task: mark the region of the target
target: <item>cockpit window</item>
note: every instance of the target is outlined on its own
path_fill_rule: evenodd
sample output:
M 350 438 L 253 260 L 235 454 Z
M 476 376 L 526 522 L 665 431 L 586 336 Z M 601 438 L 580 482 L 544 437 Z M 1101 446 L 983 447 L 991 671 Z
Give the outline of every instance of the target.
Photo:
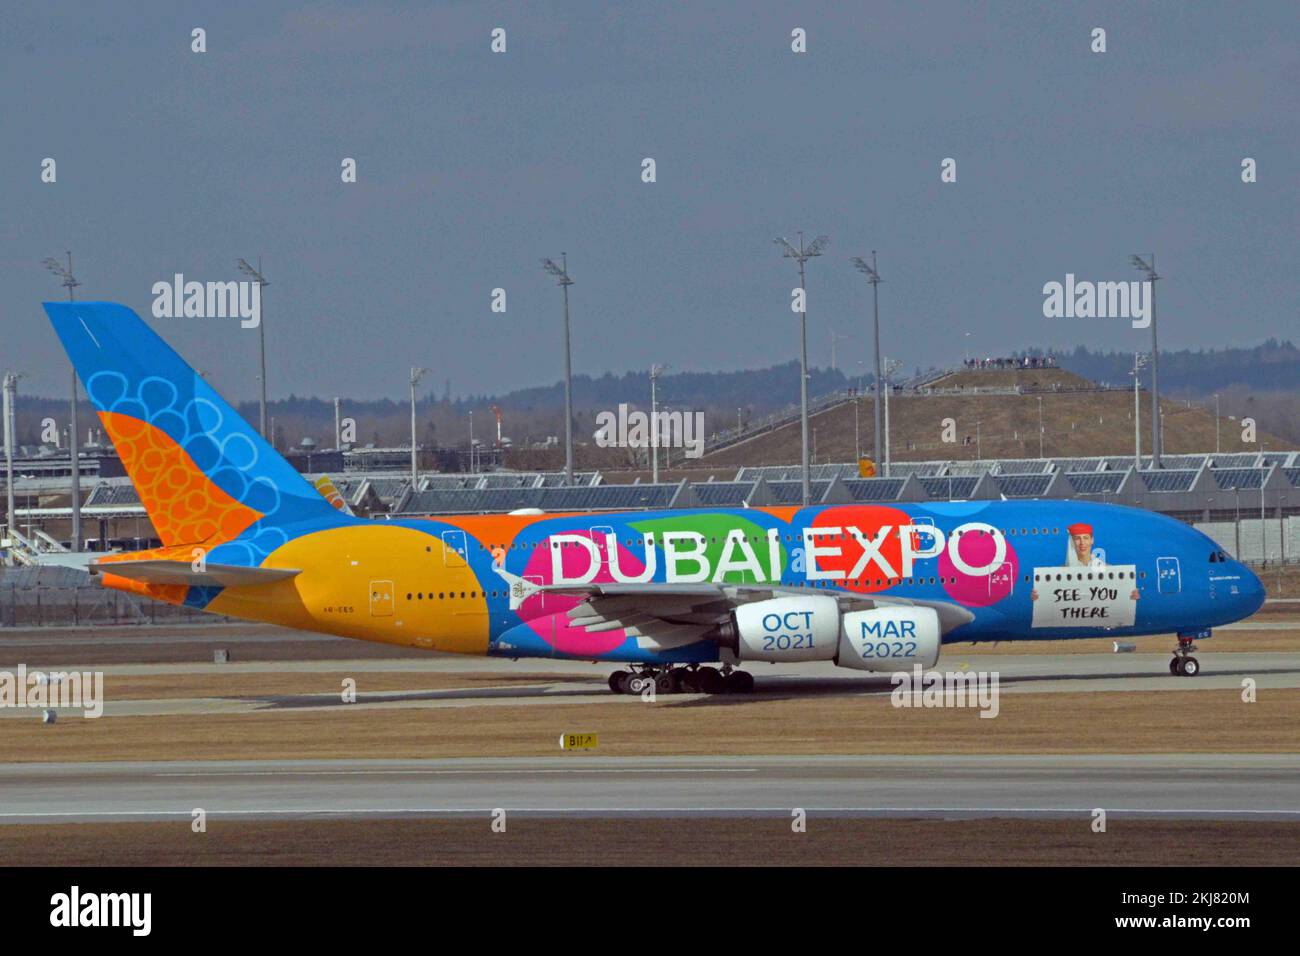
M 1215 563 L 1219 561 L 1218 552 L 1211 552 L 1209 559 L 1209 563 Z

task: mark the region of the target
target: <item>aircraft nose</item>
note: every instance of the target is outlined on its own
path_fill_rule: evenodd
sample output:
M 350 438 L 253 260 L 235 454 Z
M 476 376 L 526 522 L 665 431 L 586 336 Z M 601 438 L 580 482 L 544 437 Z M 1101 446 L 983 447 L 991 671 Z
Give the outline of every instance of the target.
M 1265 587 L 1259 577 L 1249 568 L 1243 564 L 1239 565 L 1242 579 L 1238 600 L 1240 605 L 1242 618 L 1249 617 L 1258 611 L 1262 606 L 1266 597 Z

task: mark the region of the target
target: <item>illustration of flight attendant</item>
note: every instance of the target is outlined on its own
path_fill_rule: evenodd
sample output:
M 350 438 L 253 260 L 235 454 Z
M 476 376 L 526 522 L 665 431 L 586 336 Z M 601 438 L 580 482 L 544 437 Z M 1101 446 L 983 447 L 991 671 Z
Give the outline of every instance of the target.
M 1066 530 L 1069 536 L 1065 566 L 1069 568 L 1084 568 L 1097 569 L 1107 567 L 1101 549 L 1094 552 L 1094 531 L 1091 524 L 1080 522 L 1068 526 Z M 1131 593 L 1131 600 L 1137 600 L 1141 597 L 1139 591 L 1135 586 Z M 1031 594 L 1031 600 L 1038 600 L 1038 593 L 1035 589 Z
M 1067 556 L 1066 567 L 1104 567 L 1104 560 L 1101 553 L 1093 554 L 1094 535 L 1092 525 L 1084 523 L 1074 523 L 1067 528 L 1070 539 L 1067 549 Z

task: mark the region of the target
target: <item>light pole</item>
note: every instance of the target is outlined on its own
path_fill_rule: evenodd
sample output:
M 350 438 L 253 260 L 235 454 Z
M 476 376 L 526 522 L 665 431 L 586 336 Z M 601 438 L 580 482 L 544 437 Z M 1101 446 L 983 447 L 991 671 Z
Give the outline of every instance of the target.
M 671 470 L 671 445 L 664 446 L 665 460 L 665 467 Z M 665 406 L 665 415 L 671 415 L 671 406 Z
M 69 444 L 71 468 L 71 512 L 72 518 L 71 543 L 73 552 L 81 552 L 82 536 L 81 520 L 78 404 L 79 398 L 78 377 L 74 366 L 71 375 L 70 438 Z M 43 261 L 45 268 L 61 280 L 61 285 L 67 289 L 70 302 L 75 301 L 74 289 L 81 284 L 75 278 L 72 271 L 72 253 L 67 251 L 67 266 L 51 256 Z
M 654 364 L 650 371 L 651 393 L 651 421 L 652 482 L 656 485 L 659 481 L 658 450 L 659 446 L 660 432 L 657 414 L 657 380 L 668 367 L 660 364 Z M 738 426 L 740 414 L 738 408 Z
M 1135 434 L 1135 460 L 1134 465 L 1135 471 L 1141 471 L 1140 426 L 1140 370 L 1145 367 L 1146 359 L 1142 352 L 1135 352 L 1134 365 L 1131 374 L 1134 380 L 1134 412 Z
M 1150 286 L 1149 303 L 1150 307 L 1152 344 L 1150 358 L 1152 383 L 1151 398 L 1152 468 L 1162 468 L 1161 459 L 1163 444 L 1158 386 L 1158 356 L 1156 302 L 1156 281 L 1161 278 L 1155 270 L 1155 253 L 1149 253 L 1149 261 L 1145 260 L 1139 255 L 1132 255 L 1130 260 L 1134 267 L 1147 276 Z
M 410 419 L 411 441 L 411 481 L 412 491 L 417 490 L 418 480 L 417 434 L 416 415 L 416 387 L 421 378 L 429 369 L 421 367 L 412 367 L 410 371 Z
M 264 298 L 264 289 L 268 284 L 261 272 L 261 258 L 259 254 L 256 270 L 243 258 L 236 260 L 240 271 L 254 280 L 259 285 L 259 307 L 258 318 L 260 365 L 260 400 L 259 429 L 263 437 L 267 439 L 267 383 L 264 312 L 262 307 Z
M 891 458 L 889 412 L 890 379 L 895 371 L 903 364 L 899 360 L 884 359 L 884 401 L 883 450 L 884 454 L 883 477 L 891 477 Z
M 1214 396 L 1215 402 L 1215 412 L 1216 454 L 1220 454 L 1220 396 L 1216 392 Z
M 805 264 L 808 259 L 819 255 L 830 240 L 827 236 L 819 236 L 806 248 L 803 243 L 803 234 L 801 230 L 798 234 L 799 244 L 797 248 L 783 237 L 778 237 L 773 241 L 784 248 L 783 256 L 794 259 L 798 263 L 800 287 L 801 351 L 801 463 L 802 503 L 806 508 L 810 503 L 810 483 L 807 344 Z
M 16 429 L 15 418 L 17 381 L 21 376 L 15 373 L 6 373 L 3 380 L 3 435 L 5 448 L 6 470 L 7 537 L 13 538 L 16 528 L 16 520 L 13 459 L 14 447 L 16 443 Z
M 562 253 L 561 265 L 557 265 L 550 259 L 543 259 L 543 267 L 549 273 L 556 276 L 558 284 L 563 288 L 564 304 L 565 391 L 565 473 L 567 486 L 573 484 L 572 409 L 570 324 L 568 287 L 574 284 L 567 272 L 567 253 Z
M 1037 396 L 1038 408 L 1039 452 L 1040 461 L 1044 456 L 1044 429 L 1043 420 L 1042 395 Z
M 874 413 L 875 417 L 874 454 L 876 462 L 880 462 L 881 448 L 882 414 L 881 405 L 881 376 L 882 372 L 881 361 L 878 303 L 878 286 L 881 281 L 876 266 L 876 253 L 873 249 L 870 265 L 860 257 L 854 257 L 852 261 L 857 269 L 866 275 L 873 288 L 874 339 L 875 361 Z
M 864 362 L 858 361 L 859 382 L 854 399 L 855 425 L 855 462 L 860 462 L 862 456 L 860 438 L 860 405 L 865 395 L 864 381 L 865 377 L 864 370 Z
M 860 441 L 860 416 L 859 412 L 861 397 L 860 395 L 854 395 L 854 401 L 855 451 L 854 462 L 859 462 L 861 458 Z
M 1286 496 L 1280 496 L 1278 513 L 1279 521 L 1279 537 L 1280 545 L 1279 568 L 1279 579 L 1280 577 L 1280 566 L 1287 562 L 1286 538 L 1286 518 L 1285 514 Z

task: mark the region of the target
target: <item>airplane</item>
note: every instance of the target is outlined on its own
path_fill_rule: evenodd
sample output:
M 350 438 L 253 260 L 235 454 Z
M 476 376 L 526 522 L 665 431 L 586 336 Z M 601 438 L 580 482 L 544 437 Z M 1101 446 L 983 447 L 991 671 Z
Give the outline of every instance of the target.
M 461 654 L 612 662 L 623 666 L 608 678 L 615 693 L 747 693 L 754 689 L 751 664 L 826 661 L 857 671 L 884 673 L 934 666 L 944 645 L 962 642 L 1060 640 L 1176 633 L 1170 674 L 1196 676 L 1195 641 L 1258 611 L 1265 597 L 1260 579 L 1204 534 L 1176 520 L 1140 509 L 1072 500 L 955 501 L 571 513 L 523 513 L 370 520 L 340 510 L 293 468 L 142 320 L 123 304 L 61 301 L 43 305 L 161 540 L 160 548 L 101 556 L 89 568 L 103 586 L 231 617 L 364 640 Z

